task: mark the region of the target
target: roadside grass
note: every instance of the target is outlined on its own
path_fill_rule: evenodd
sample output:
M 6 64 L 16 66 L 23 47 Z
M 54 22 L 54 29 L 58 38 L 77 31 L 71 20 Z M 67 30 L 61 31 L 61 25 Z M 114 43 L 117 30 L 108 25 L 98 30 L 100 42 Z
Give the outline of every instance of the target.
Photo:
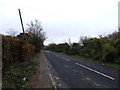
M 3 72 L 2 83 L 2 88 L 19 88 L 21 90 L 26 90 L 28 88 L 28 84 L 31 82 L 32 78 L 32 77 L 35 73 L 36 72 L 36 68 L 40 61 L 40 54 L 36 54 L 35 57 L 32 58 L 28 61 L 23 62 L 25 63 L 16 63 L 9 67 L 9 69 L 5 72 Z
M 81 59 L 81 60 L 84 60 L 95 63 L 99 64 L 117 69 L 120 69 L 120 64 L 117 63 L 104 62 L 104 61 L 100 61 L 100 60 L 94 60 L 95 59 L 87 58 L 87 57 L 78 56 L 78 55 L 69 55 L 63 52 L 63 53 L 59 53 L 59 54 L 67 55 L 68 56 L 74 57 L 74 58 Z M 57 52 L 58 53 L 58 52 Z
M 83 57 L 76 55 L 72 55 L 72 57 L 84 60 L 91 62 L 97 63 L 98 64 L 102 64 L 102 65 L 114 68 L 119 69 L 120 68 L 120 64 L 107 62 L 102 61 L 98 60 L 96 60 L 89 58 Z

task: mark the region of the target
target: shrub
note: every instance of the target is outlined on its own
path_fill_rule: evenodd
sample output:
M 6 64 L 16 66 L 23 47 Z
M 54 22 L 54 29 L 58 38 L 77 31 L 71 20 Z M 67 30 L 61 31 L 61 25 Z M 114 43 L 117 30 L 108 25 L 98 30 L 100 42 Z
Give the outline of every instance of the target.
M 20 39 L 16 37 L 6 36 L 2 36 L 2 52 L 3 66 L 3 70 L 8 67 L 12 64 L 14 64 L 16 62 L 24 62 L 24 61 L 29 59 L 31 57 L 35 55 L 35 47 L 32 45 L 27 43 L 22 40 L 20 40 Z
M 69 51 L 68 52 L 69 55 L 78 55 L 79 53 L 78 48 L 76 47 L 70 47 Z
M 116 54 L 116 49 L 109 43 L 108 43 L 104 45 L 103 48 L 103 53 L 102 60 L 111 62 L 115 62 L 114 61 Z

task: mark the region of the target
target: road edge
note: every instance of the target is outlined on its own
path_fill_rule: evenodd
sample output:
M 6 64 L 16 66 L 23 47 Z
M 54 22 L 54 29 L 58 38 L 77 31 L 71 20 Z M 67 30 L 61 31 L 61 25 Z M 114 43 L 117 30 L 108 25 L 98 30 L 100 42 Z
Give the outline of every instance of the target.
M 45 56 L 43 52 L 41 50 L 41 53 L 43 56 L 47 65 L 47 68 L 49 72 L 48 72 L 52 83 L 54 88 L 56 89 L 54 90 L 57 90 L 56 83 L 54 81 L 52 76 L 50 72 L 49 65 Z

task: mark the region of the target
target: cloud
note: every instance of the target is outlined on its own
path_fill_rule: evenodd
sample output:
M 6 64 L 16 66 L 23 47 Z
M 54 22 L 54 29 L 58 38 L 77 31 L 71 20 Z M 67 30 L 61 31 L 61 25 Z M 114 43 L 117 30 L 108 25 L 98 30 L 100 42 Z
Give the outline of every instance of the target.
M 15 28 L 13 29 L 20 31 L 18 32 L 22 32 L 19 18 L 18 11 L 17 9 L 20 8 L 21 9 L 24 26 L 32 20 L 37 19 L 41 21 L 44 29 L 47 33 L 48 38 L 45 43 L 46 44 L 50 43 L 51 42 L 57 42 L 55 43 L 62 42 L 68 39 L 68 37 L 70 37 L 72 41 L 78 41 L 79 36 L 83 35 L 94 36 L 98 36 L 99 34 L 110 33 L 111 33 L 117 29 L 118 13 L 118 1 L 120 0 L 9 0 L 1 0 L 0 3 L 0 24 L 1 22 L 0 26 L 1 30 L 0 33 L 2 33 L 6 34 L 6 31 L 10 28 Z

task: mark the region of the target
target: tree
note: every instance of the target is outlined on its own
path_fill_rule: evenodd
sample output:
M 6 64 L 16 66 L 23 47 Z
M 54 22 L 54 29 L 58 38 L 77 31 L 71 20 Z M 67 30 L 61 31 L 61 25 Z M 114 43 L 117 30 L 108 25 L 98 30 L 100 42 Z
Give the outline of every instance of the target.
M 52 43 L 48 45 L 47 48 L 48 49 L 52 51 L 56 51 L 57 47 L 58 46 L 54 43 Z
M 57 44 L 57 52 L 61 52 L 66 53 L 69 49 L 69 44 L 67 43 L 59 43 L 61 44 Z
M 36 52 L 40 52 L 40 51 L 42 48 L 43 44 L 46 39 L 46 34 L 43 30 L 43 27 L 41 26 L 41 22 L 35 19 L 34 23 L 32 20 L 30 24 L 27 24 L 27 26 L 28 26 L 26 31 L 30 36 L 29 43 L 33 44 L 33 46 L 34 44 L 36 48 Z

